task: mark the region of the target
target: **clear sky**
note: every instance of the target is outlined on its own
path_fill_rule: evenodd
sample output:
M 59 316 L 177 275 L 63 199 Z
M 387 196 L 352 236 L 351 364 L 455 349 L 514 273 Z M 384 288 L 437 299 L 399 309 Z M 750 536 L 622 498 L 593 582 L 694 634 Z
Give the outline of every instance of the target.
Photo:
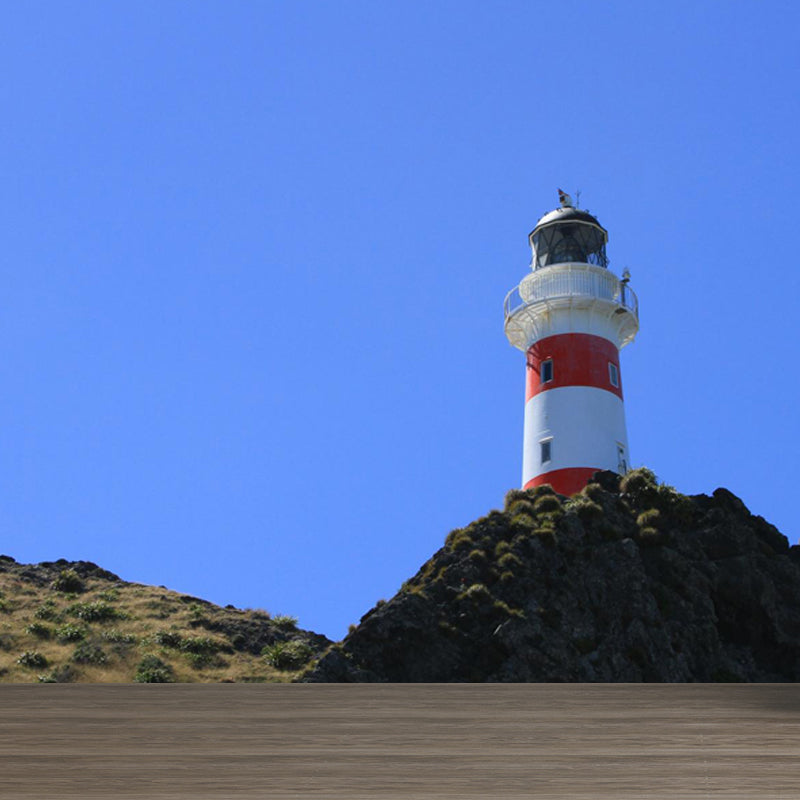
M 0 291 L 0 551 L 23 561 L 90 559 L 132 581 L 166 586 L 216 602 L 297 615 L 301 625 L 339 639 L 379 598 L 388 598 L 441 545 L 446 534 L 494 508 L 520 480 L 525 359 L 503 337 L 502 301 L 528 270 L 527 235 L 540 215 L 557 206 L 557 187 L 570 192 L 608 228 L 611 269 L 629 268 L 640 303 L 641 332 L 621 358 L 632 460 L 688 494 L 728 487 L 796 543 L 798 536 L 798 304 L 797 219 L 800 6 L 793 2 L 374 2 L 185 1 L 39 2 L 2 7 L 2 261 Z

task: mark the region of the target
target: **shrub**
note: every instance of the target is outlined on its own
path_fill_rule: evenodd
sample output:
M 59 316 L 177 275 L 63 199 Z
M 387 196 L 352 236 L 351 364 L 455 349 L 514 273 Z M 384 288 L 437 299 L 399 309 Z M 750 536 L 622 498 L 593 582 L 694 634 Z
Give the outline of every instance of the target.
M 262 654 L 267 662 L 277 669 L 285 670 L 298 669 L 306 664 L 313 654 L 312 648 L 303 641 L 290 641 L 288 642 L 277 642 L 262 649 Z
M 195 603 L 191 603 L 188 608 L 190 618 L 196 620 L 205 620 L 205 610 L 201 604 Z M 169 616 L 169 612 L 166 612 L 162 618 Z
M 504 570 L 511 570 L 522 565 L 521 559 L 512 552 L 507 552 L 497 562 L 499 567 Z
M 296 628 L 298 622 L 298 618 L 288 615 L 277 615 L 272 618 L 272 622 L 278 627 L 282 629 L 292 629 Z
M 472 537 L 469 531 L 465 529 L 455 529 L 449 533 L 445 540 L 445 545 L 452 551 L 462 548 L 471 547 L 473 543 Z
M 499 577 L 500 582 L 506 584 L 512 582 L 514 578 L 513 572 L 509 571 L 503 571 Z
M 486 565 L 487 561 L 486 554 L 481 550 L 477 549 L 473 549 L 468 556 L 469 560 L 475 565 L 480 567 Z
M 105 664 L 107 659 L 105 652 L 98 646 L 87 642 L 83 642 L 77 646 L 72 655 L 71 660 L 77 663 L 94 664 Z
M 567 507 L 578 515 L 582 522 L 589 523 L 596 521 L 602 518 L 604 514 L 602 507 L 587 496 L 579 494 L 572 498 Z
M 495 545 L 494 553 L 495 559 L 498 559 L 504 554 L 512 549 L 512 545 L 507 541 L 502 540 Z
M 17 658 L 17 663 L 28 668 L 41 668 L 47 666 L 48 662 L 45 656 L 37 651 L 26 651 Z
M 179 648 L 182 643 L 182 637 L 178 632 L 163 630 L 158 630 L 152 637 L 152 641 L 161 646 L 172 648 Z
M 651 528 L 657 528 L 660 523 L 660 511 L 657 509 L 649 509 L 639 514 L 637 518 L 637 525 L 640 529 Z
M 515 503 L 519 501 L 529 501 L 531 497 L 527 490 L 521 489 L 512 489 L 507 492 L 504 499 L 504 507 L 507 511 Z
M 116 619 L 125 618 L 125 615 L 104 601 L 95 601 L 90 603 L 78 603 L 74 604 L 67 609 L 68 613 L 88 622 L 102 622 Z
M 655 474 L 649 469 L 645 467 L 641 467 L 630 471 L 622 478 L 620 485 L 620 489 L 623 494 L 627 494 L 638 499 L 656 495 L 658 483 Z
M 658 485 L 658 506 L 671 515 L 680 525 L 690 525 L 695 509 L 694 504 L 690 498 L 680 493 L 672 487 L 666 484 Z
M 109 602 L 119 599 L 119 590 L 113 587 L 100 592 L 98 596 L 100 599 Z
M 168 683 L 173 682 L 173 670 L 171 666 L 163 661 L 155 655 L 150 654 L 143 657 L 137 666 L 137 670 L 134 676 L 134 681 L 141 683 Z
M 208 667 L 220 668 L 229 665 L 218 653 L 209 653 L 203 652 L 199 653 L 191 652 L 187 652 L 186 657 L 190 664 L 195 669 L 200 669 Z
M 68 623 L 57 628 L 55 632 L 57 640 L 62 643 L 82 641 L 86 636 L 88 632 L 85 626 Z
M 74 681 L 77 677 L 77 672 L 71 665 L 64 665 L 53 669 L 48 674 L 40 674 L 38 677 L 38 682 L 43 683 L 69 683 Z
M 639 530 L 638 537 L 640 544 L 645 545 L 655 545 L 661 543 L 661 534 L 659 530 L 653 527 L 644 527 Z
M 530 515 L 526 513 L 519 513 L 514 515 L 510 521 L 510 524 L 515 531 L 516 532 L 523 531 L 527 532 L 536 526 L 536 520 Z
M 51 583 L 51 587 L 57 591 L 67 593 L 81 593 L 85 591 L 86 587 L 84 582 L 74 569 L 63 569 L 59 574 L 57 578 Z
M 34 622 L 25 627 L 25 631 L 29 634 L 41 639 L 50 639 L 52 635 L 52 630 L 50 627 L 39 622 Z
M 582 491 L 580 494 L 575 497 L 585 496 L 596 503 L 600 503 L 606 493 L 601 485 L 594 483 L 589 483 Z
M 518 513 L 524 513 L 530 515 L 535 515 L 535 510 L 533 500 L 533 498 L 527 498 L 523 500 L 517 500 L 514 502 L 507 505 L 506 512 L 508 515 L 513 516 Z
M 510 607 L 503 601 L 499 599 L 495 599 L 492 605 L 494 610 L 506 616 L 521 618 L 524 617 L 524 613 L 519 609 Z
M 52 621 L 56 619 L 58 615 L 55 606 L 54 600 L 47 600 L 38 608 L 34 614 L 37 619 L 48 620 Z
M 534 503 L 534 508 L 538 514 L 557 511 L 561 510 L 562 505 L 560 499 L 554 494 L 544 494 L 539 496 Z
M 110 642 L 118 644 L 133 644 L 137 641 L 137 637 L 134 635 L 121 632 L 117 628 L 104 632 L 102 635 L 103 638 Z
M 230 649 L 227 643 L 208 636 L 200 636 L 196 637 L 188 637 L 182 640 L 180 644 L 180 649 L 185 652 L 194 653 L 215 653 L 223 650 Z
M 492 596 L 487 587 L 481 583 L 474 583 L 457 595 L 457 600 L 469 600 L 474 603 L 486 603 L 492 601 Z

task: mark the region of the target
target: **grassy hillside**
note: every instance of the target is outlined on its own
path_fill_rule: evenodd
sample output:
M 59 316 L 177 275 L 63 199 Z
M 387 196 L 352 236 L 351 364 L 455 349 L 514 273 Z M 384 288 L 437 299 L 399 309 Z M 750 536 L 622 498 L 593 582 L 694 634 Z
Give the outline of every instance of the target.
M 252 609 L 222 608 L 200 599 L 161 588 L 127 582 L 89 562 L 49 562 L 36 565 L 19 564 L 7 556 L 0 556 L 0 682 L 287 682 L 331 643 L 325 637 L 298 629 L 293 618 Z

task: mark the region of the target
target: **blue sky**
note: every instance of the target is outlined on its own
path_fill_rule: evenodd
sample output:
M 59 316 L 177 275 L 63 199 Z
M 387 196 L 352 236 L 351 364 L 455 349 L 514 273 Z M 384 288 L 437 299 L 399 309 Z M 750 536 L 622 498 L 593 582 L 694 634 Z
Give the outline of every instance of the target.
M 528 270 L 527 235 L 540 215 L 557 205 L 557 187 L 576 193 L 607 229 L 612 270 L 630 269 L 640 304 L 641 332 L 621 356 L 632 461 L 689 494 L 726 486 L 796 542 L 797 344 L 796 186 L 798 177 L 798 6 L 788 2 L 290 2 L 45 2 L 4 6 L 0 53 L 4 190 L 0 195 L 4 261 L 0 285 L 0 550 L 22 561 L 88 558 L 132 581 L 163 585 L 215 601 L 297 615 L 302 625 L 337 639 L 379 599 L 388 597 L 440 546 L 447 532 L 489 511 L 521 478 L 524 359 L 503 338 L 501 301 Z

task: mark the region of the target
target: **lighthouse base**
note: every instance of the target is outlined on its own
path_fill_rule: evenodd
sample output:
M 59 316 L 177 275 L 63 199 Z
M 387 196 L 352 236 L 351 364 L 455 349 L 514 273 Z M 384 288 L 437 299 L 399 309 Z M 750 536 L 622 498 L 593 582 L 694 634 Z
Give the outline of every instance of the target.
M 527 489 L 542 485 L 548 484 L 559 494 L 570 496 L 582 490 L 587 484 L 593 474 L 603 468 L 564 468 L 541 474 L 530 480 L 522 488 Z

